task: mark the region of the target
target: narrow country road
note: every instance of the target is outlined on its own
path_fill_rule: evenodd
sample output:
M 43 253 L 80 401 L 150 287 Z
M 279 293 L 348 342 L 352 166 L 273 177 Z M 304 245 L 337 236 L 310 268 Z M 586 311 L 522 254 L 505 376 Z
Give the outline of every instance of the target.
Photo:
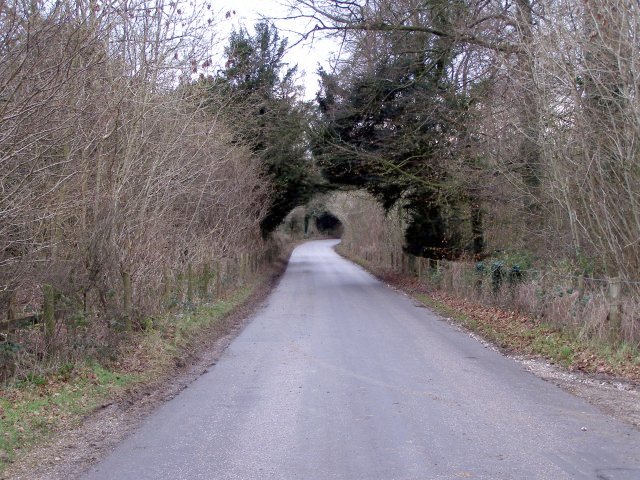
M 438 479 L 640 479 L 640 432 L 600 413 L 596 408 L 525 371 L 516 361 L 503 357 L 386 286 L 332 251 L 335 241 L 313 241 L 296 248 L 284 278 L 260 312 L 230 346 L 217 365 L 147 419 L 142 427 L 85 476 L 86 480 L 199 479 L 341 479 L 345 480 Z

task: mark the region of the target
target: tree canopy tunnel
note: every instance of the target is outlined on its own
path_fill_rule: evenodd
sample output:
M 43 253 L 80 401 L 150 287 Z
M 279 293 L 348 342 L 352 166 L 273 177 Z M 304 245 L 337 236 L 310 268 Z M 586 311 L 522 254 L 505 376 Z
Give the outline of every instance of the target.
M 332 213 L 328 211 L 322 211 L 319 215 L 315 216 L 315 226 L 319 233 L 329 236 L 337 238 L 341 238 L 343 231 L 343 225 L 341 221 L 337 216 Z
M 198 82 L 204 104 L 216 98 L 230 99 L 223 105 L 211 104 L 212 111 L 228 109 L 237 141 L 250 147 L 271 180 L 270 202 L 261 223 L 263 235 L 267 236 L 280 225 L 295 207 L 313 204 L 316 195 L 346 188 L 363 189 L 369 192 L 388 210 L 399 203 L 407 211 L 406 250 L 414 254 L 436 257 L 454 257 L 468 251 L 479 254 L 483 243 L 472 236 L 481 231 L 481 214 L 473 211 L 479 203 L 466 183 L 468 175 L 459 175 L 448 167 L 459 155 L 471 104 L 468 96 L 457 94 L 450 84 L 448 67 L 452 62 L 452 45 L 414 34 L 406 38 L 387 37 L 367 64 L 332 73 L 320 72 L 321 84 L 315 105 L 299 100 L 295 82 L 296 69 L 285 64 L 286 39 L 281 38 L 272 23 L 259 22 L 252 33 L 243 28 L 233 33 L 226 51 L 226 68 L 213 77 L 203 78 Z M 314 216 L 314 228 L 339 231 L 335 213 Z
M 263 205 L 264 214 L 260 225 L 263 236 L 267 237 L 280 225 L 291 210 L 308 202 L 318 190 L 319 178 L 308 151 L 307 132 L 312 104 L 300 100 L 300 90 L 296 83 L 297 67 L 289 65 L 284 59 L 288 40 L 281 37 L 276 27 L 268 21 L 261 21 L 250 31 L 242 27 L 232 33 L 225 51 L 226 60 L 225 68 L 208 77 L 202 76 L 193 86 L 201 102 L 217 115 L 224 117 L 231 126 L 236 144 L 246 146 L 251 150 L 270 182 L 269 201 Z
M 280 228 L 285 233 L 297 238 L 311 238 L 318 237 L 341 238 L 344 231 L 344 224 L 339 214 L 335 213 L 328 204 L 332 196 L 331 194 L 322 194 L 318 195 L 305 205 L 296 207 L 287 215 Z
M 460 153 L 468 101 L 459 95 L 450 94 L 440 85 L 443 80 L 410 70 L 416 66 L 400 62 L 394 63 L 387 59 L 381 60 L 379 68 L 371 73 L 347 77 L 321 72 L 322 89 L 318 96 L 320 113 L 315 122 L 312 149 L 317 164 L 326 180 L 331 184 L 366 190 L 377 199 L 386 211 L 399 204 L 406 213 L 405 250 L 411 254 L 438 258 L 455 258 L 464 254 L 481 255 L 483 250 L 482 214 L 471 182 L 473 177 L 448 167 L 467 160 Z

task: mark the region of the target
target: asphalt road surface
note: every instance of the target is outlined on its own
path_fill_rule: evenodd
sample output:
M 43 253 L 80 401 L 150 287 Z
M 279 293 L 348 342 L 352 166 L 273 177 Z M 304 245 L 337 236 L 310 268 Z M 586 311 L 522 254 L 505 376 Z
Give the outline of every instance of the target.
M 331 250 L 336 241 L 313 241 L 296 248 L 282 280 L 265 305 L 212 369 L 149 417 L 140 428 L 86 475 L 85 479 L 194 479 L 342 479 L 346 480 L 437 479 L 640 479 L 640 432 L 605 415 L 585 402 L 525 371 L 521 365 L 488 348 L 380 282 Z

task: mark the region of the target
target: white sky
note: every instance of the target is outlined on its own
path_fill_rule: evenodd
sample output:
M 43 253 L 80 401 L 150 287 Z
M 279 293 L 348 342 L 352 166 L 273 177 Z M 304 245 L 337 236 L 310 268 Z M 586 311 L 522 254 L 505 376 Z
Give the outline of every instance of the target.
M 228 34 L 234 26 L 242 24 L 251 32 L 253 32 L 253 25 L 259 21 L 261 16 L 272 17 L 287 17 L 288 10 L 277 0 L 211 0 L 213 9 L 222 13 L 222 18 L 218 25 L 224 49 Z M 318 89 L 318 78 L 316 74 L 318 64 L 322 64 L 327 70 L 332 56 L 338 52 L 340 46 L 336 41 L 329 39 L 317 39 L 312 43 L 299 44 L 288 51 L 285 60 L 292 65 L 297 64 L 301 78 L 300 83 L 305 87 L 305 99 L 313 99 Z M 289 45 L 295 43 L 300 37 L 289 31 L 306 31 L 310 29 L 304 20 L 290 20 L 286 21 L 274 21 L 279 30 L 281 37 L 289 37 Z M 226 20 L 223 15 L 228 11 L 233 11 L 237 14 Z

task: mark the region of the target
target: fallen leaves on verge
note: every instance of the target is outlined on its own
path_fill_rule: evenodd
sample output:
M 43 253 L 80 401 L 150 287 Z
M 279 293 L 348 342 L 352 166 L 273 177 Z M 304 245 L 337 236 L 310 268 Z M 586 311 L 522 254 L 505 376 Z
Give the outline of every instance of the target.
M 431 292 L 429 296 L 474 320 L 478 324 L 477 329 L 482 333 L 494 331 L 489 339 L 496 341 L 503 347 L 520 354 L 541 356 L 554 363 L 563 363 L 569 370 L 616 376 L 636 383 L 640 382 L 640 365 L 634 364 L 630 352 L 626 358 L 612 359 L 607 355 L 596 351 L 589 344 L 562 332 L 559 328 L 546 325 L 528 315 L 512 311 L 507 311 L 496 307 L 480 305 L 439 292 Z M 548 354 L 540 350 L 540 344 L 546 342 L 553 345 Z M 566 358 L 558 358 L 557 354 L 562 351 L 563 347 L 569 353 Z
M 592 343 L 582 340 L 574 333 L 564 333 L 560 328 L 547 325 L 532 316 L 515 311 L 476 303 L 435 290 L 414 278 L 388 272 L 376 272 L 381 279 L 411 294 L 425 295 L 436 303 L 451 310 L 451 316 L 466 317 L 467 321 L 461 321 L 467 328 L 477 332 L 488 340 L 511 353 L 533 357 L 544 358 L 549 362 L 562 364 L 571 371 L 580 371 L 593 374 L 613 376 L 640 385 L 640 362 L 637 355 L 629 351 L 625 353 L 606 351 L 606 348 L 596 348 Z

